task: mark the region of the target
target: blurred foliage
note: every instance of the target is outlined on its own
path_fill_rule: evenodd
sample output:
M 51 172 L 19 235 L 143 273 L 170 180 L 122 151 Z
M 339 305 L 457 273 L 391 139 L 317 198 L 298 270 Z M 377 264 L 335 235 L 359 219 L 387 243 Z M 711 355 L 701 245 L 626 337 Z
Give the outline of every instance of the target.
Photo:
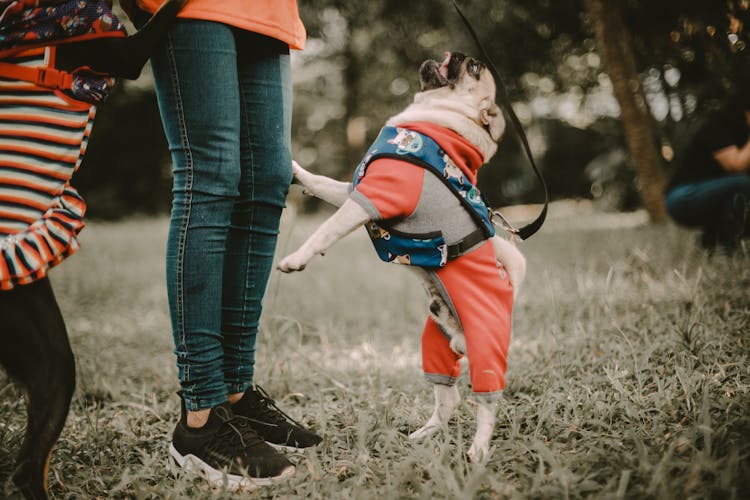
M 609 154 L 623 145 L 618 106 L 612 95 L 611 84 L 596 49 L 591 25 L 581 0 L 477 1 L 460 2 L 493 60 L 500 69 L 517 113 L 523 121 L 536 157 L 545 171 L 553 197 L 601 195 L 609 181 L 623 196 L 606 197 L 615 208 L 632 208 L 637 202 L 637 182 L 627 166 L 627 156 Z M 455 50 L 478 53 L 449 1 L 412 1 L 406 9 L 399 1 L 353 2 L 322 0 L 300 6 L 309 32 L 308 49 L 296 57 L 295 153 L 299 161 L 327 174 L 347 178 L 386 118 L 405 106 L 419 87 L 417 67 L 425 58 L 440 59 L 444 51 Z M 742 29 L 749 13 L 747 0 L 712 1 L 698 0 L 621 0 L 634 39 L 636 56 L 655 122 L 655 131 L 667 165 L 688 124 L 726 94 L 747 67 L 747 33 Z M 480 175 L 480 186 L 492 205 L 539 200 L 540 190 L 511 133 L 498 154 Z M 600 164 L 614 158 L 618 162 L 596 168 L 584 168 L 595 157 Z M 608 172 L 601 178 L 590 178 L 598 172 Z M 320 58 L 330 62 L 324 69 L 320 64 Z
M 637 206 L 637 182 L 628 166 L 628 155 L 611 154 L 624 146 L 618 108 L 606 70 L 596 50 L 591 24 L 581 0 L 467 0 L 459 2 L 502 74 L 515 110 L 523 122 L 537 161 L 544 170 L 552 197 L 595 197 L 618 209 Z M 294 102 L 293 149 L 295 159 L 316 171 L 346 180 L 386 119 L 407 105 L 419 89 L 418 68 L 424 59 L 441 59 L 449 49 L 477 53 L 449 0 L 413 0 L 407 4 L 400 1 L 320 0 L 300 2 L 300 11 L 309 33 L 306 50 L 293 53 Z M 666 169 L 687 127 L 736 87 L 748 81 L 748 32 L 743 28 L 748 20 L 750 0 L 616 0 L 623 5 L 641 76 L 654 119 L 654 129 Z M 152 93 L 136 90 L 115 95 L 101 110 L 78 183 L 88 198 L 91 215 L 109 216 L 144 211 L 160 211 L 169 206 L 169 164 Z M 518 146 L 513 132 L 509 130 L 498 154 L 480 174 L 480 186 L 493 206 L 541 200 L 540 188 Z M 623 195 L 604 196 L 609 189 Z

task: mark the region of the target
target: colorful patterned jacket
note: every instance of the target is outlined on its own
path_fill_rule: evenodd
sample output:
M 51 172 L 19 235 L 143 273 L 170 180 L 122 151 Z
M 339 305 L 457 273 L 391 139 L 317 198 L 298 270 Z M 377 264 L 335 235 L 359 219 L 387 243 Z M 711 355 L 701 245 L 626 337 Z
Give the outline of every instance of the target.
M 0 1 L 0 291 L 29 283 L 46 276 L 48 270 L 78 249 L 77 233 L 82 229 L 85 203 L 69 182 L 84 156 L 98 103 L 108 96 L 114 83 L 110 75 L 97 74 L 84 67 L 68 73 L 55 66 L 57 45 L 101 37 L 123 37 L 127 33 L 104 1 L 75 0 L 47 5 L 35 0 Z

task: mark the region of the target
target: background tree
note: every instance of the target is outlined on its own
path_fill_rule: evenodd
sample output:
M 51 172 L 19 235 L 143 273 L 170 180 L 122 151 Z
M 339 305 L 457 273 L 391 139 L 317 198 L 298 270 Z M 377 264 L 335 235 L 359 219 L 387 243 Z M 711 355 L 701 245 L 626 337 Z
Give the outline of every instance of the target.
M 610 1 L 606 6 L 604 0 L 587 0 L 587 8 L 593 22 L 600 53 L 604 56 L 614 91 L 621 109 L 621 118 L 628 146 L 632 156 L 632 162 L 639 177 L 642 181 L 642 199 L 652 221 L 663 222 L 667 217 L 663 194 L 665 185 L 664 176 L 652 129 L 652 119 L 636 67 L 632 46 L 632 38 L 623 21 L 619 4 Z

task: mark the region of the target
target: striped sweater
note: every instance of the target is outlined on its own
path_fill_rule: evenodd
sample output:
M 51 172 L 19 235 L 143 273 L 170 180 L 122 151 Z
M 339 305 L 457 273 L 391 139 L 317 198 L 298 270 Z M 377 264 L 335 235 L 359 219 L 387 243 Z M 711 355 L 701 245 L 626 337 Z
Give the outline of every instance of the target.
M 83 226 L 85 203 L 68 181 L 79 166 L 87 145 L 96 110 L 95 106 L 72 99 L 60 91 L 39 87 L 32 83 L 0 78 L 0 290 L 6 290 L 44 277 L 49 269 L 77 250 L 79 246 L 76 236 Z M 22 52 L 7 62 L 33 67 L 54 65 L 55 46 Z

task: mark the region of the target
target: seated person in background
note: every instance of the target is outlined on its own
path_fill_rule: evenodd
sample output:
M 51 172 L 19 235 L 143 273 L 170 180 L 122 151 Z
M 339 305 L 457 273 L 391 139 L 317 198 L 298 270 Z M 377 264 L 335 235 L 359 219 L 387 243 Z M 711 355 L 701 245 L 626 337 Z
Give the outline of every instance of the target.
M 750 235 L 750 175 L 750 92 L 742 87 L 722 109 L 708 117 L 699 127 L 682 151 L 678 152 L 677 169 L 667 188 L 666 203 L 668 213 L 680 225 L 702 228 L 701 245 L 710 251 L 720 243 L 729 253 L 737 248 L 742 238 Z

